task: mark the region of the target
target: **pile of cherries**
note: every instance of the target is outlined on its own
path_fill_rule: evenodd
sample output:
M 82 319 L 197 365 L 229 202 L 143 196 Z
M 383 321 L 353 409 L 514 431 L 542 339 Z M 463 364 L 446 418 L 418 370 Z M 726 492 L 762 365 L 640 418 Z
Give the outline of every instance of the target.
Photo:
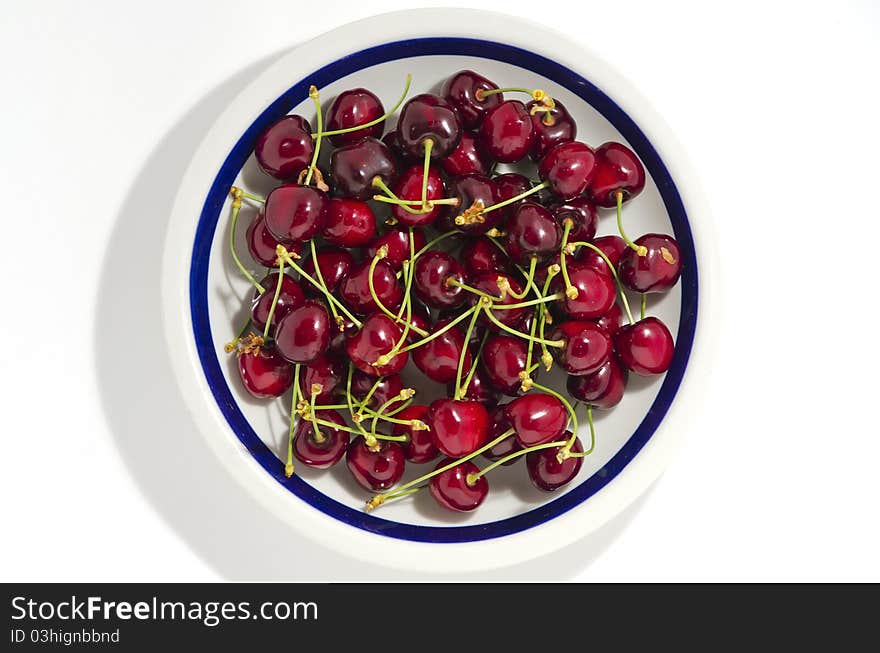
M 649 376 L 665 373 L 674 355 L 673 335 L 657 317 L 645 317 L 646 294 L 668 291 L 681 276 L 681 254 L 674 238 L 651 232 L 631 241 L 622 229 L 621 206 L 644 190 L 645 172 L 637 156 L 623 144 L 609 141 L 595 149 L 576 139 L 577 125 L 562 103 L 540 90 L 500 87 L 474 71 L 462 70 L 447 78 L 440 95 L 422 94 L 407 99 L 410 78 L 399 102 L 387 113 L 377 95 L 361 87 L 341 92 L 323 115 L 317 89 L 309 89 L 317 111 L 316 132 L 302 115 L 286 115 L 267 128 L 255 144 L 255 158 L 265 173 L 282 182 L 263 199 L 233 187 L 230 246 L 236 265 L 255 287 L 250 318 L 225 350 L 236 353 L 242 384 L 256 398 L 274 398 L 292 391 L 285 475 L 293 474 L 294 459 L 309 467 L 327 468 L 344 459 L 356 482 L 372 493 L 367 509 L 428 487 L 436 502 L 450 510 L 467 511 L 480 505 L 488 494 L 487 472 L 525 457 L 527 473 L 538 489 L 555 490 L 573 479 L 596 444 L 591 409 L 610 409 L 622 401 L 629 373 Z M 243 199 L 261 207 L 246 231 L 247 248 L 256 263 L 271 269 L 258 280 L 238 257 L 234 239 Z M 399 374 L 410 358 L 417 369 L 446 393 L 428 404 L 414 402 L 415 391 L 405 387 Z M 539 382 L 539 375 L 557 364 L 567 373 L 567 397 Z M 615 209 L 619 234 L 596 237 L 600 209 Z M 431 472 L 398 486 L 406 464 L 435 463 Z M 592 443 L 585 449 L 578 435 L 577 406 L 585 405 Z M 498 172 L 497 165 L 532 161 L 538 181 L 518 172 Z M 640 319 L 633 318 L 624 288 L 642 294 Z M 386 121 L 399 110 L 396 127 L 386 132 Z M 530 100 L 506 99 L 505 95 L 527 94 Z M 491 462 L 479 468 L 479 455 Z

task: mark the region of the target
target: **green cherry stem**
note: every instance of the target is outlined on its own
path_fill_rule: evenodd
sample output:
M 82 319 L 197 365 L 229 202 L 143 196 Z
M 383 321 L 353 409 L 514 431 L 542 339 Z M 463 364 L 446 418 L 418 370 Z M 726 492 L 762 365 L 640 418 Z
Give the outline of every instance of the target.
M 546 296 L 553 278 L 559 273 L 560 269 L 559 265 L 554 265 L 549 266 L 543 289 L 542 294 Z M 543 339 L 546 325 L 548 317 L 550 316 L 546 306 L 541 306 L 542 310 L 538 324 L 539 333 L 539 337 Z M 553 360 L 552 356 L 546 346 L 542 346 L 542 362 L 548 372 L 551 369 Z
M 246 334 L 252 323 L 252 318 L 248 316 L 248 318 L 242 327 L 238 332 L 235 338 L 224 346 L 224 351 L 227 353 L 232 353 L 236 348 L 239 342 L 244 336 Z
M 549 303 L 564 298 L 565 294 L 561 291 L 556 293 L 537 298 L 537 299 L 511 304 L 502 304 L 493 306 L 493 310 L 508 310 L 532 306 Z
M 480 306 L 477 305 L 459 315 L 448 323 L 436 331 L 421 340 L 415 342 L 408 345 L 397 352 L 398 353 L 408 352 L 421 346 L 440 336 L 464 320 L 471 316 L 472 313 L 477 311 Z
M 474 95 L 477 100 L 481 102 L 488 96 L 501 93 L 508 92 L 524 93 L 530 95 L 538 104 L 532 107 L 531 114 L 533 115 L 539 112 L 544 112 L 545 114 L 541 121 L 548 126 L 555 125 L 555 120 L 549 112 L 556 107 L 555 100 L 544 91 L 540 89 L 529 89 L 517 87 L 506 87 L 508 88 L 490 89 L 492 90 L 477 89 Z
M 487 293 L 467 284 L 460 282 L 453 277 L 448 277 L 444 283 L 448 286 L 455 286 L 467 291 L 480 297 L 489 299 L 491 301 L 501 301 L 505 298 L 502 296 L 494 296 Z
M 316 417 L 315 403 L 316 397 L 324 390 L 320 384 L 313 384 L 310 389 L 310 408 L 309 415 L 313 426 L 313 430 L 315 441 L 320 444 L 326 439 L 318 427 L 319 421 L 326 426 L 333 423 L 326 423 Z
M 438 243 L 451 236 L 462 233 L 460 230 L 451 230 L 440 235 L 435 238 L 422 247 L 413 257 L 413 261 L 417 260 L 421 255 L 427 252 Z
M 534 339 L 536 329 L 539 319 L 538 311 L 542 310 L 541 307 L 535 307 L 534 311 L 535 311 L 533 319 L 531 321 L 529 337 Z M 530 340 L 527 351 L 526 369 L 531 369 L 532 361 L 533 348 L 535 344 L 534 340 Z M 529 388 L 524 386 L 522 389 L 526 392 Z M 530 375 L 526 374 L 526 378 L 530 378 Z M 525 386 L 525 379 L 523 379 L 523 383 Z
M 386 315 L 397 323 L 404 323 L 404 320 L 396 315 L 382 303 L 375 290 L 375 286 L 373 277 L 378 261 L 384 259 L 387 255 L 388 250 L 387 245 L 381 246 L 372 260 L 368 272 L 368 284 L 371 296 L 377 307 Z M 406 321 L 411 329 L 423 337 L 429 335 L 425 331 Z
M 459 358 L 456 374 L 454 400 L 460 400 L 464 391 L 461 386 L 461 382 L 465 358 L 467 353 L 471 335 L 481 311 L 479 308 L 473 312 L 467 330 L 464 337 Z M 483 304 L 478 304 L 479 307 Z
M 299 386 L 300 364 L 294 365 L 294 376 L 291 409 L 289 423 L 288 443 L 287 454 L 284 470 L 285 477 L 289 478 L 293 473 L 294 469 L 293 458 L 293 444 L 297 411 L 297 407 L 299 396 Z
M 375 392 L 378 388 L 382 381 L 384 377 L 379 376 L 376 380 L 368 392 L 363 399 L 358 402 L 357 413 L 360 416 L 367 405 L 368 405 L 372 398 Z
M 243 191 L 236 187 L 232 187 L 230 193 L 232 196 L 230 233 L 229 240 L 229 246 L 232 257 L 238 268 L 257 290 L 261 295 L 266 289 L 261 285 L 245 267 L 240 260 L 236 252 L 235 239 L 237 224 L 242 201 Z
M 487 303 L 484 297 L 481 301 L 486 309 L 484 312 L 491 321 L 502 330 L 526 340 L 533 341 L 554 348 L 562 348 L 566 344 L 561 340 L 548 340 L 538 337 L 531 337 L 530 335 L 512 328 L 503 323 L 494 316 L 491 307 L 487 306 L 488 302 Z
M 525 275 L 525 288 L 522 293 L 517 293 L 511 288 L 509 283 L 505 279 L 503 284 L 502 281 L 503 277 L 499 277 L 499 288 L 514 298 L 520 300 L 525 299 L 533 285 L 534 274 L 536 269 L 537 258 L 533 256 L 530 259 L 529 271 Z
M 402 95 L 394 106 L 387 112 L 383 115 L 369 122 L 342 129 L 323 132 L 323 136 L 331 136 L 338 135 L 369 128 L 382 122 L 392 115 L 402 104 L 408 94 L 412 79 L 411 74 L 407 74 L 405 85 Z M 312 138 L 316 138 L 321 135 L 319 127 L 319 132 L 311 134 Z
M 568 241 L 569 235 L 574 224 L 572 218 L 565 218 L 563 222 L 564 226 L 564 230 L 560 252 L 560 267 L 565 286 L 565 294 L 568 299 L 576 299 L 578 295 L 578 290 L 571 284 L 566 265 L 566 254 L 574 252 L 569 252 Z
M 426 208 L 422 203 L 422 200 L 408 200 L 402 199 L 396 196 L 393 197 L 389 196 L 375 195 L 373 199 L 380 202 L 401 206 L 405 208 L 409 206 L 419 205 L 423 209 L 418 211 L 412 211 L 415 213 L 422 213 L 430 211 L 433 205 L 447 205 L 458 206 L 461 201 L 457 198 L 445 198 L 428 200 Z
M 265 204 L 265 199 L 256 195 L 247 192 L 242 189 L 242 198 L 259 203 L 260 204 Z
M 569 452 L 567 457 L 585 457 L 589 455 L 594 451 L 596 443 L 596 435 L 592 415 L 592 407 L 587 403 L 587 418 L 590 430 L 591 442 L 589 449 L 580 453 L 576 452 L 573 453 Z M 572 438 L 568 445 L 569 448 L 574 444 L 574 439 Z
M 263 334 L 263 340 L 266 341 L 268 339 L 269 333 L 278 301 L 284 277 L 284 259 L 279 257 L 279 272 L 274 295 L 269 311 Z
M 358 427 L 358 432 L 365 437 L 369 447 L 375 445 L 375 439 L 371 440 L 369 434 L 361 424 L 362 419 L 360 415 L 360 406 L 357 414 L 354 409 L 353 398 L 351 389 L 354 366 L 350 361 L 349 365 L 345 392 L 351 421 Z
M 315 169 L 319 154 L 322 141 L 323 120 L 320 100 L 318 90 L 313 84 L 309 89 L 309 96 L 313 101 L 315 105 L 317 113 L 317 119 L 318 131 L 315 137 L 315 145 L 312 159 L 305 180 L 304 185 L 309 186 Z
M 316 247 L 314 239 L 309 240 L 312 258 L 314 263 L 315 273 L 320 284 L 320 288 L 325 295 L 329 293 L 329 290 L 324 279 L 317 257 Z M 328 302 L 335 322 L 341 332 L 344 328 L 344 322 L 340 317 L 334 303 Z
M 488 465 L 477 473 L 469 474 L 466 478 L 467 485 L 472 485 L 481 477 L 496 468 L 506 463 L 519 457 L 535 451 L 556 447 L 561 447 L 565 445 L 567 441 L 557 441 L 553 442 L 541 444 L 519 450 L 500 459 Z M 572 454 L 573 456 L 578 454 Z
M 621 237 L 627 245 L 636 251 L 639 256 L 643 256 L 647 255 L 647 247 L 637 245 L 631 240 L 630 240 L 624 231 L 621 218 L 622 208 L 623 192 L 619 190 L 615 192 L 616 200 L 616 208 L 618 229 Z
M 389 399 L 378 408 L 373 415 L 370 432 L 373 437 L 378 437 L 376 431 L 378 420 L 384 418 L 384 412 L 390 405 L 397 401 L 403 401 L 412 397 L 412 393 L 407 391 L 410 389 L 404 389 L 401 393 Z M 409 424 L 414 428 L 419 427 L 419 430 L 429 430 L 425 424 L 419 420 L 397 420 L 397 423 Z M 397 441 L 406 441 L 407 437 L 405 434 L 401 436 L 389 436 L 385 439 L 390 439 L 394 438 Z M 420 426 L 425 426 L 425 429 L 421 429 Z
M 424 156 L 423 179 L 421 193 L 421 205 L 423 210 L 428 210 L 427 190 L 431 159 L 431 152 L 435 142 L 429 138 L 424 143 Z
M 572 432 L 572 437 L 566 445 L 566 451 L 568 451 L 573 444 L 579 429 L 578 422 L 575 409 L 571 405 L 569 401 L 562 395 L 549 387 L 534 383 L 533 388 L 554 396 L 561 401 L 568 411 L 573 425 Z
M 644 319 L 646 314 L 647 294 L 642 292 L 641 299 L 640 319 Z
M 420 214 L 426 212 L 419 209 L 415 209 L 407 205 L 406 201 L 399 198 L 384 182 L 378 175 L 371 180 L 372 187 L 380 189 L 386 196 L 376 194 L 373 197 L 374 200 L 397 205 L 406 211 L 412 214 Z
M 584 246 L 590 248 L 602 257 L 612 274 L 616 283 L 619 295 L 630 323 L 631 324 L 635 322 L 633 318 L 627 298 L 615 267 L 605 253 L 599 248 L 593 244 L 585 241 L 579 241 L 571 244 L 574 246 Z
M 489 331 L 487 329 L 482 337 L 470 371 L 469 372 L 462 386 L 462 394 L 466 393 L 469 387 L 478 366 L 484 347 L 489 335 Z
M 409 420 L 395 420 L 390 418 L 400 412 L 411 404 L 413 400 L 409 399 L 397 407 L 389 411 L 383 415 L 383 419 L 396 423 L 409 423 Z M 363 412 L 367 417 L 371 417 L 375 414 L 374 410 L 368 407 L 364 407 Z M 347 407 L 347 404 L 334 405 L 323 406 L 320 408 L 326 408 L 343 409 Z M 357 402 L 359 400 L 352 395 L 346 399 L 350 398 L 353 402 Z M 348 395 L 347 391 L 342 391 Z
M 514 203 L 543 189 L 549 187 L 549 182 L 543 182 L 527 190 L 506 200 L 497 203 L 483 209 L 478 213 L 482 214 L 499 209 Z

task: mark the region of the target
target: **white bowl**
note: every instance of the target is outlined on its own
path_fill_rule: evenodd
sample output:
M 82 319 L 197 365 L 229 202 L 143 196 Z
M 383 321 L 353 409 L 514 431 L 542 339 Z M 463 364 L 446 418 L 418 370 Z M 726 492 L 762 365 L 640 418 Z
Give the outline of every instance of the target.
M 255 80 L 225 111 L 199 148 L 183 180 L 171 218 L 163 266 L 163 297 L 168 345 L 179 384 L 206 441 L 241 485 L 301 534 L 348 555 L 399 568 L 431 572 L 484 570 L 522 562 L 562 547 L 590 533 L 626 507 L 660 475 L 687 423 L 688 408 L 698 405 L 700 370 L 706 370 L 707 305 L 711 242 L 705 224 L 707 214 L 692 173 L 668 129 L 633 88 L 581 45 L 536 24 L 499 14 L 466 10 L 430 9 L 389 13 L 347 25 L 291 50 Z M 256 193 L 267 193 L 274 183 L 255 167 L 251 147 L 262 129 L 283 113 L 315 114 L 306 92 L 310 84 L 318 85 L 325 103 L 343 89 L 365 85 L 391 105 L 398 97 L 407 72 L 413 75 L 413 93 L 435 90 L 446 76 L 462 68 L 473 68 L 504 86 L 542 88 L 563 102 L 578 122 L 578 138 L 595 145 L 612 139 L 628 143 L 643 160 L 649 176 L 645 191 L 625 207 L 626 228 L 632 236 L 649 231 L 673 232 L 683 252 L 684 270 L 681 282 L 669 293 L 650 302 L 649 312 L 662 318 L 676 336 L 676 357 L 664 378 L 648 380 L 632 377 L 623 403 L 597 419 L 598 444 L 575 480 L 558 493 L 541 493 L 528 483 L 522 464 L 491 473 L 489 499 L 475 512 L 462 515 L 445 513 L 425 493 L 385 505 L 372 514 L 362 510 L 367 494 L 353 483 L 343 466 L 318 474 L 299 465 L 293 479 L 284 479 L 288 401 L 257 402 L 240 385 L 234 360 L 222 351 L 242 317 L 250 288 L 231 264 L 227 248 L 230 185 L 241 185 Z M 600 223 L 600 233 L 612 232 L 614 220 L 606 215 Z M 250 217 L 243 208 L 242 230 Z M 407 479 L 426 470 L 410 470 Z

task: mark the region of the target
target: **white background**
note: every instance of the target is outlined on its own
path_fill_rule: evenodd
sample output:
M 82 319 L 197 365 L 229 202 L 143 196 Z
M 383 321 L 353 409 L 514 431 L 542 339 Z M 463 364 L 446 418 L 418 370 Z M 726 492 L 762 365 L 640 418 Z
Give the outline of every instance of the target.
M 645 498 L 597 536 L 548 560 L 489 577 L 621 581 L 880 580 L 879 482 L 880 434 L 876 419 L 878 354 L 876 294 L 880 237 L 878 228 L 880 7 L 876 2 L 788 3 L 580 2 L 575 6 L 508 0 L 480 5 L 535 19 L 578 38 L 630 78 L 666 120 L 694 161 L 711 205 L 720 247 L 723 329 L 704 414 L 694 419 L 679 457 Z M 128 262 L 159 261 L 158 226 L 165 220 L 176 181 L 202 135 L 230 98 L 281 51 L 347 21 L 406 6 L 403 2 L 227 2 L 5 2 L 1 26 L 0 176 L 3 190 L 2 307 L 0 311 L 0 502 L 0 580 L 406 579 L 411 577 L 325 557 L 254 515 L 251 523 L 230 523 L 226 515 L 252 509 L 218 481 L 196 499 L 162 495 L 162 474 L 185 473 L 186 465 L 213 466 L 210 457 L 170 451 L 171 467 L 133 474 L 124 456 L 128 423 L 162 413 L 172 378 L 137 381 L 151 370 L 133 364 L 131 386 L 108 379 L 102 361 L 123 359 L 160 341 L 114 330 L 114 293 L 154 293 L 158 280 L 149 265 L 123 289 L 113 273 Z M 143 220 L 143 240 L 119 237 Z M 189 518 L 168 507 L 191 506 Z

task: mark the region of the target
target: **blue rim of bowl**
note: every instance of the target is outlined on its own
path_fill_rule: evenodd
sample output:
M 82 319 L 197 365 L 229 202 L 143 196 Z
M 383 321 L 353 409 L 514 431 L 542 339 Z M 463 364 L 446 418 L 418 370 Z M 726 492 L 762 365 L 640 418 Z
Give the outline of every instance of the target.
M 444 37 L 391 42 L 357 52 L 327 65 L 292 86 L 261 113 L 237 141 L 218 172 L 203 206 L 194 240 L 190 274 L 191 315 L 198 354 L 207 381 L 217 403 L 234 433 L 262 467 L 289 491 L 319 511 L 352 526 L 381 535 L 413 541 L 437 543 L 473 542 L 513 534 L 542 524 L 580 505 L 612 481 L 647 443 L 663 419 L 678 390 L 688 362 L 696 329 L 698 288 L 697 262 L 693 239 L 681 197 L 661 157 L 637 124 L 606 94 L 576 72 L 533 52 L 501 43 L 476 39 Z M 430 55 L 462 55 L 496 60 L 528 69 L 562 86 L 588 103 L 608 120 L 635 150 L 658 187 L 680 248 L 683 263 L 681 309 L 675 356 L 654 402 L 630 438 L 603 468 L 561 497 L 516 516 L 489 523 L 458 526 L 421 526 L 387 520 L 331 499 L 296 475 L 287 480 L 276 455 L 265 445 L 243 415 L 223 374 L 209 320 L 208 301 L 208 270 L 215 231 L 230 188 L 251 153 L 259 133 L 307 97 L 309 85 L 324 87 L 337 79 L 373 65 L 404 58 Z

